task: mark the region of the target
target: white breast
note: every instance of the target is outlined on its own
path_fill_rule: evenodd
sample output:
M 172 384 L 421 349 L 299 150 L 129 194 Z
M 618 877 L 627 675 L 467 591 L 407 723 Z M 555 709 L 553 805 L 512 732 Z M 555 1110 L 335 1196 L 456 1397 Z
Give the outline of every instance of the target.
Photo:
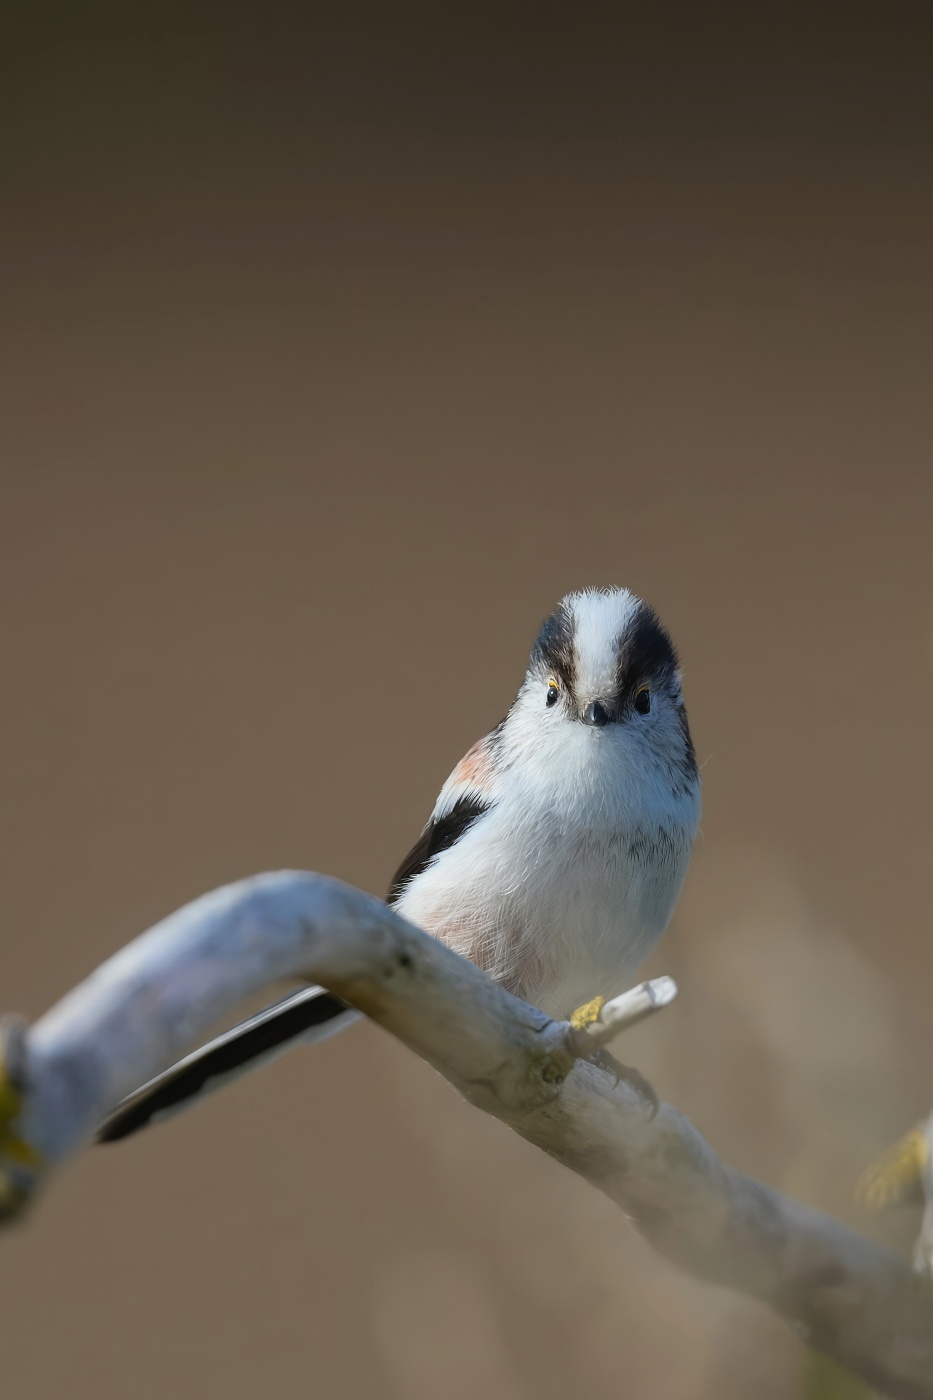
M 516 764 L 497 781 L 497 802 L 406 888 L 397 905 L 399 912 L 484 967 L 494 978 L 550 1014 L 564 1016 L 598 993 L 609 997 L 624 990 L 665 929 L 682 886 L 698 815 L 698 791 L 678 796 L 653 776 L 606 764 L 597 747 L 600 738 L 581 727 L 569 735 L 576 747 L 561 765 Z

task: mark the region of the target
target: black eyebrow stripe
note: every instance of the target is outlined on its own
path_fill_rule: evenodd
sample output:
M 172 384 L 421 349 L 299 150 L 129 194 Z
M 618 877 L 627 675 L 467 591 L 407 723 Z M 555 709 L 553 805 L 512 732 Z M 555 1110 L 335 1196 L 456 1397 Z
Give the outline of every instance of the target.
M 618 663 L 616 673 L 616 692 L 623 699 L 639 681 L 662 683 L 671 679 L 678 669 L 678 657 L 671 639 L 652 608 L 640 601 L 639 607 L 620 640 Z
M 572 695 L 575 691 L 576 677 L 576 660 L 574 642 L 574 618 L 572 613 L 562 604 L 543 622 L 531 653 L 531 664 L 553 673 Z

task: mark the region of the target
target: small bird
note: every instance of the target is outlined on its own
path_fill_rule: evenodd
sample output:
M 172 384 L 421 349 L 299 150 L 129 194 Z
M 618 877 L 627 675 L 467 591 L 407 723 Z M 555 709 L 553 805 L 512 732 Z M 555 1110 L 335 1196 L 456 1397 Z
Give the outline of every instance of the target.
M 568 594 L 540 627 L 520 689 L 505 718 L 467 752 L 442 787 L 430 819 L 392 881 L 387 899 L 401 915 L 473 961 L 504 987 L 554 1017 L 566 1018 L 582 1003 L 619 994 L 660 938 L 672 914 L 683 883 L 699 818 L 700 787 L 674 646 L 652 608 L 627 589 L 591 590 Z M 103 1126 L 98 1140 L 111 1142 L 188 1105 L 198 1097 L 300 1043 L 320 1040 L 358 1016 L 347 1004 L 318 986 L 295 992 L 217 1038 L 124 1100 Z M 602 1062 L 645 1088 L 637 1073 L 618 1067 L 603 1053 Z

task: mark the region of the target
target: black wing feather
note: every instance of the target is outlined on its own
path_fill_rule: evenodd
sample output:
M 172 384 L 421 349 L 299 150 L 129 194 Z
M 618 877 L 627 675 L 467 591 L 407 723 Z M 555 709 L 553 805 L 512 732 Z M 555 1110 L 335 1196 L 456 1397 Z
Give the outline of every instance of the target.
M 393 877 L 386 901 L 391 905 L 397 901 L 407 883 L 424 870 L 435 856 L 455 844 L 491 804 L 483 801 L 474 793 L 460 798 L 446 815 L 437 821 L 430 821 Z

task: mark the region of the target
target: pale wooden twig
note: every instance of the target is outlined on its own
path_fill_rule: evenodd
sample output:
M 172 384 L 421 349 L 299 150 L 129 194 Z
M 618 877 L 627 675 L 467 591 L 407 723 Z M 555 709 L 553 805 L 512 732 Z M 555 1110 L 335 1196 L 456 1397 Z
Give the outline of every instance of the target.
M 402 920 L 380 901 L 323 876 L 285 872 L 261 876 L 204 896 L 126 947 L 29 1029 L 9 1036 L 14 1061 L 0 1088 L 0 1163 L 10 1213 L 23 1203 L 40 1177 L 91 1139 L 98 1124 L 129 1091 L 158 1072 L 244 996 L 281 978 L 305 976 L 350 1001 L 434 1065 L 471 1103 L 494 1115 L 612 1197 L 665 1256 L 700 1277 L 757 1296 L 794 1324 L 811 1342 L 893 1397 L 933 1397 L 933 1292 L 900 1260 L 828 1217 L 796 1203 L 726 1166 L 684 1116 L 666 1104 L 650 1119 L 638 1094 L 592 1066 L 575 1060 L 581 1033 L 510 996 L 469 963 Z M 633 994 L 640 1015 L 653 994 L 639 988 Z M 609 1013 L 629 1024 L 632 1004 Z
M 585 1056 L 597 1048 L 606 1044 L 627 1029 L 670 1004 L 677 995 L 676 983 L 667 975 L 644 982 L 609 1001 L 603 1002 L 596 1014 L 584 1024 L 574 1026 L 575 1034 L 570 1037 L 570 1043 L 576 1054 Z M 579 1012 L 573 1019 L 578 1020 Z M 598 1006 L 598 1001 L 590 1005 Z

